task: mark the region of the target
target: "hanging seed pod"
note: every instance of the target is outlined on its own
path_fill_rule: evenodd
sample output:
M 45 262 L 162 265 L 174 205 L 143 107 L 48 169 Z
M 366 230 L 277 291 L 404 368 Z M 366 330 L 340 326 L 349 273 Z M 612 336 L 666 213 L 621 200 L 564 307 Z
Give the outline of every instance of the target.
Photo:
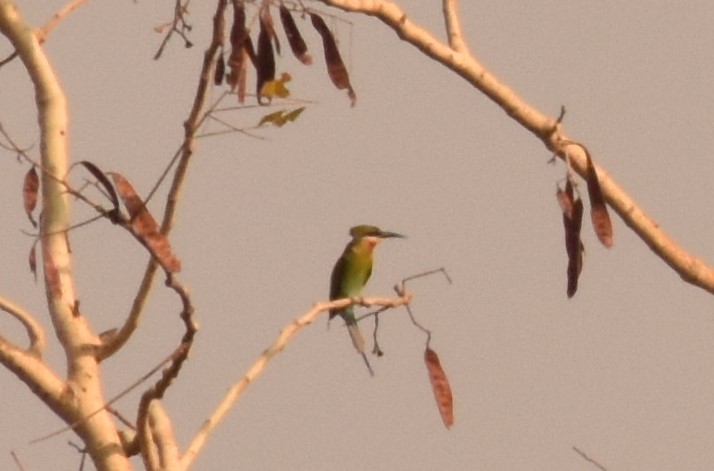
M 306 65 L 312 64 L 313 58 L 307 51 L 307 46 L 297 26 L 291 13 L 285 5 L 281 3 L 279 9 L 281 22 L 289 44 L 293 53 L 296 58 Z
M 350 83 L 349 76 L 338 49 L 333 35 L 322 18 L 316 14 L 310 13 L 311 21 L 314 27 L 321 36 L 323 44 L 324 53 L 329 77 L 337 89 L 347 89 L 352 107 L 356 102 L 356 95 Z

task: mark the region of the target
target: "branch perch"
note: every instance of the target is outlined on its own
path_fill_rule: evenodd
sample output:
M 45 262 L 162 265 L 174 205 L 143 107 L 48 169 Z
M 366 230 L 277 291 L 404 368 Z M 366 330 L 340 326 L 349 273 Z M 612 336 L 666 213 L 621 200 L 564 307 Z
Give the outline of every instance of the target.
M 321 314 L 332 309 L 338 309 L 353 305 L 359 305 L 365 307 L 380 306 L 394 308 L 410 304 L 412 296 L 410 292 L 402 292 L 399 297 L 393 298 L 380 297 L 376 298 L 348 298 L 327 302 L 316 303 L 312 309 L 285 327 L 271 346 L 266 349 L 238 382 L 230 388 L 220 403 L 202 426 L 191 442 L 181 460 L 181 469 L 188 469 L 205 444 L 210 434 L 224 418 L 249 385 L 262 375 L 271 359 L 282 351 L 285 347 L 300 330 L 313 322 Z

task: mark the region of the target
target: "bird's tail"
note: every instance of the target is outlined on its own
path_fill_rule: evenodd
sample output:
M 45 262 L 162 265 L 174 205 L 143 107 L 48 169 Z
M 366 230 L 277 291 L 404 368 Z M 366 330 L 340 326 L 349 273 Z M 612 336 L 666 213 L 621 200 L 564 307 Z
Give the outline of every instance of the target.
M 365 341 L 357 324 L 347 324 L 347 329 L 353 344 L 356 350 L 360 353 L 365 353 Z
M 365 341 L 358 326 L 355 322 L 354 324 L 347 324 L 347 328 L 354 347 L 362 356 L 371 376 L 375 376 L 372 368 L 365 352 Z

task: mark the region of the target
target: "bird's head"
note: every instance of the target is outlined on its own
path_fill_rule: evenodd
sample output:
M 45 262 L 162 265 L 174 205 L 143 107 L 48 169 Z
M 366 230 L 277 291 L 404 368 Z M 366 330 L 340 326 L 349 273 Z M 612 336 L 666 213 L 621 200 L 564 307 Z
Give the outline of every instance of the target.
M 354 241 L 359 241 L 364 244 L 367 245 L 370 251 L 383 239 L 388 238 L 405 238 L 406 236 L 398 233 L 382 230 L 376 226 L 370 225 L 358 225 L 350 228 L 350 234 Z

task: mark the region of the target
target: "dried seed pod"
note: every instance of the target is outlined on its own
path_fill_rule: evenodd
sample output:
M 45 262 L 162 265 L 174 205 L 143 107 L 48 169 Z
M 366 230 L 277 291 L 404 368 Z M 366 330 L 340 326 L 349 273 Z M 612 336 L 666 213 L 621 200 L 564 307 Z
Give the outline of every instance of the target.
M 586 154 L 587 162 L 587 172 L 586 179 L 591 208 L 591 219 L 595 233 L 600 241 L 605 247 L 610 248 L 613 244 L 613 230 L 611 221 L 603 195 L 595 167 L 589 152 L 584 146 L 581 146 Z
M 307 51 L 307 46 L 289 10 L 282 2 L 279 8 L 281 21 L 286 36 L 292 51 L 296 58 L 306 65 L 312 64 L 312 56 Z
M 320 35 L 322 39 L 325 58 L 329 77 L 337 89 L 347 89 L 352 107 L 356 102 L 356 95 L 350 83 L 349 76 L 338 49 L 333 35 L 322 18 L 318 14 L 310 13 L 311 21 L 314 27 Z
M 454 424 L 453 405 L 453 398 L 451 388 L 446 374 L 441 365 L 437 353 L 427 347 L 424 354 L 424 359 L 428 372 L 430 381 L 439 412 L 446 428 L 450 428 Z
M 580 236 L 584 209 L 583 203 L 580 197 L 575 198 L 572 184 L 568 178 L 564 191 L 558 189 L 557 194 L 557 198 L 563 212 L 563 222 L 565 233 L 565 238 L 566 252 L 568 256 L 567 279 L 567 295 L 570 299 L 577 291 L 579 276 L 582 270 L 584 247 Z
M 214 84 L 217 86 L 221 86 L 225 77 L 225 61 L 222 51 L 218 56 L 216 63 L 214 74 Z
M 109 173 L 131 219 L 131 230 L 134 237 L 152 253 L 157 261 L 167 272 L 174 273 L 180 271 L 181 267 L 180 261 L 172 251 L 168 238 L 159 231 L 158 225 L 130 183 L 121 175 L 117 173 Z
M 256 93 L 259 105 L 270 103 L 270 98 L 264 103 L 262 99 L 263 95 L 262 92 L 263 84 L 275 79 L 275 59 L 268 26 L 266 21 L 264 15 L 260 15 L 260 30 L 258 39 L 256 59 L 257 81 Z
M 33 216 L 33 213 L 36 207 L 38 199 L 38 192 L 40 184 L 38 174 L 33 164 L 25 175 L 23 185 L 23 205 L 27 216 L 34 228 L 38 226 Z

